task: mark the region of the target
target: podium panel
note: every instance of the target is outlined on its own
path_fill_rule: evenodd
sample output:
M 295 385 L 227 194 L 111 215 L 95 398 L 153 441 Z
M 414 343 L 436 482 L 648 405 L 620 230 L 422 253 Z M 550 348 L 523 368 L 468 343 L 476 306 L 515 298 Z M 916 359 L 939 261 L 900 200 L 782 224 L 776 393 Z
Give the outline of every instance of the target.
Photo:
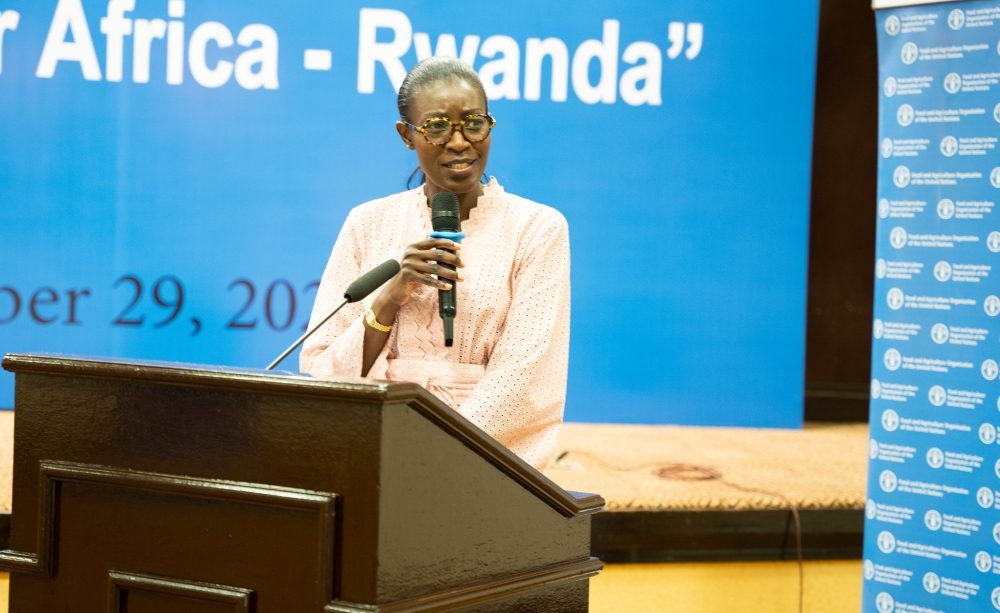
M 604 505 L 601 497 L 563 491 L 418 385 L 361 380 L 323 380 L 295 374 L 162 363 L 113 361 L 50 355 L 7 355 L 2 366 L 16 373 L 14 491 L 10 550 L 0 553 L 0 566 L 11 571 L 11 611 L 86 610 L 137 613 L 340 611 L 586 611 L 588 577 L 600 571 L 601 562 L 590 557 L 590 516 Z

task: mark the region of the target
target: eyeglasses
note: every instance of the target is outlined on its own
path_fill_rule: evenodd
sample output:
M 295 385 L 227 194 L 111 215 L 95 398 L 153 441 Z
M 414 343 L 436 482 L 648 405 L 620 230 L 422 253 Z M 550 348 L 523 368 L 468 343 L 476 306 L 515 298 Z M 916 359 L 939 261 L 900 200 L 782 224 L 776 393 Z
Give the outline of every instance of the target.
M 456 128 L 460 130 L 467 141 L 471 143 L 477 143 L 486 139 L 489 135 L 491 130 L 496 124 L 495 120 L 490 114 L 474 114 L 466 116 L 461 122 L 456 124 L 444 117 L 436 117 L 428 119 L 419 127 L 409 123 L 405 124 L 410 128 L 421 133 L 427 142 L 433 145 L 442 146 L 449 142 Z

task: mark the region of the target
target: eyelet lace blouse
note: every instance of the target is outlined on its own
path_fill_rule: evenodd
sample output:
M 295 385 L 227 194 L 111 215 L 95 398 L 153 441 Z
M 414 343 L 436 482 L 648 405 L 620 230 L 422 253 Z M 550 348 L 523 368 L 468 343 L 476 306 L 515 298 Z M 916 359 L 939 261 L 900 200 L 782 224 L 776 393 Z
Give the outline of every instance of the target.
M 564 410 L 568 360 L 570 301 L 570 263 L 568 229 L 564 216 L 554 209 L 507 193 L 493 178 L 461 227 L 467 235 L 461 250 L 463 282 L 458 283 L 454 346 L 443 345 L 443 323 L 438 314 L 437 289 L 421 285 L 400 309 L 386 344 L 367 376 L 372 378 L 418 382 L 538 470 L 543 470 L 554 449 Z M 388 258 L 400 259 L 408 245 L 426 238 L 432 230 L 427 200 L 422 187 L 363 204 L 352 210 L 341 231 L 321 281 L 312 313 L 312 326 L 333 308 L 350 282 Z M 360 377 L 362 365 L 365 314 L 378 292 L 359 303 L 347 305 L 303 345 L 299 368 L 306 373 Z

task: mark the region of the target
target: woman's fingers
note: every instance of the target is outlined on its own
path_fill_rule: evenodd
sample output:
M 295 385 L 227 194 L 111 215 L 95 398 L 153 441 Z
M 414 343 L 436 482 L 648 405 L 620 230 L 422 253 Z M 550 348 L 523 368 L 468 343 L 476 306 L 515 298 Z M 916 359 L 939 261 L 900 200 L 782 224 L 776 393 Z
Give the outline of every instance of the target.
M 464 264 L 458 255 L 444 248 L 435 247 L 427 250 L 408 250 L 404 257 L 403 266 L 405 267 L 409 261 L 430 261 L 447 264 L 461 268 Z
M 451 265 L 458 267 L 463 267 L 464 265 L 458 255 L 446 249 L 440 248 L 435 248 L 424 252 L 420 252 L 424 255 L 423 259 Z
M 447 279 L 461 281 L 465 280 L 461 276 L 458 271 L 449 268 L 441 265 L 435 261 L 424 261 L 420 262 L 415 262 L 412 266 L 414 270 L 424 274 L 432 274 Z
M 433 238 L 429 238 L 412 244 L 410 247 L 420 251 L 425 251 L 437 248 L 454 251 L 458 252 L 461 248 L 460 244 L 447 239 Z
M 401 277 L 409 283 L 421 283 L 437 289 L 451 289 L 452 285 L 449 281 L 463 281 L 459 273 L 444 265 L 448 265 L 460 268 L 465 267 L 460 258 L 455 252 L 460 249 L 460 245 L 447 239 L 426 239 L 409 245 L 402 260 Z
M 444 280 L 437 278 L 428 272 L 417 270 L 404 271 L 404 279 L 411 283 L 420 283 L 438 289 L 446 290 L 451 289 L 452 285 Z

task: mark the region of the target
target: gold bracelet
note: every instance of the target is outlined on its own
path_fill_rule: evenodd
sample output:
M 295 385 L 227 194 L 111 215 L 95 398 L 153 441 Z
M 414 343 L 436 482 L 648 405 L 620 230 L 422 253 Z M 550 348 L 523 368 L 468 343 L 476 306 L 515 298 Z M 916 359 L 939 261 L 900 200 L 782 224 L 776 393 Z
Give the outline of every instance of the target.
M 392 327 L 391 325 L 387 326 L 379 323 L 376 318 L 375 314 L 370 307 L 365 314 L 365 323 L 370 327 L 376 330 L 383 332 L 387 332 L 391 331 Z

